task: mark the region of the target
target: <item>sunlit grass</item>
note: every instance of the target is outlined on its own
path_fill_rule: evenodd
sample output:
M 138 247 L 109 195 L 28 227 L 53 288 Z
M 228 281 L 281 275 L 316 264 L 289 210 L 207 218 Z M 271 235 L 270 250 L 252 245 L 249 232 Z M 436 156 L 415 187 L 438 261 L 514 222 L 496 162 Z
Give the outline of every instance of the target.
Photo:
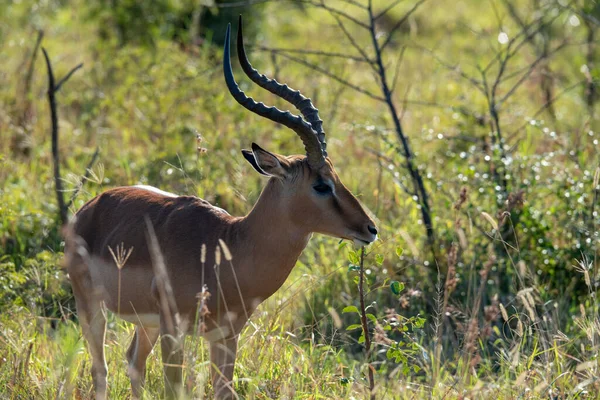
M 511 38 L 519 30 L 497 2 L 466 1 L 455 4 L 432 2 L 419 11 L 391 47 L 388 62 L 391 67 L 405 45 L 395 100 L 402 107 L 403 124 L 429 188 L 439 237 L 437 258 L 434 263 L 425 247 L 417 205 L 394 180 L 407 181 L 385 106 L 288 60 L 255 50 L 249 54 L 254 65 L 312 97 L 325 121 L 329 153 L 345 183 L 375 215 L 382 236 L 369 252 L 385 257 L 380 266 L 371 260 L 367 301 L 382 322 L 388 306 L 405 316 L 425 315 L 425 328 L 408 334 L 418 347 L 409 362 L 420 370 L 403 375 L 404 366 L 386 359 L 386 345 L 376 345 L 376 396 L 383 399 L 471 399 L 600 398 L 599 363 L 600 324 L 598 314 L 598 232 L 596 172 L 598 167 L 598 118 L 589 118 L 581 85 L 563 94 L 556 103 L 557 121 L 544 112 L 530 120 L 540 107 L 539 74 L 534 74 L 501 108 L 501 119 L 510 149 L 511 193 L 523 193 L 524 205 L 510 209 L 498 199 L 485 147 L 490 145 L 489 126 L 463 114 L 464 109 L 478 117 L 488 112 L 484 97 L 442 61 L 480 80 L 479 71 L 503 44 L 497 40 L 501 30 Z M 153 50 L 129 45 L 122 48 L 98 40 L 98 21 L 86 14 L 86 2 L 75 0 L 60 8 L 58 2 L 15 1 L 0 9 L 0 215 L 0 398 L 92 398 L 91 362 L 75 316 L 67 278 L 59 268 L 63 247 L 55 219 L 57 211 L 53 189 L 45 70 L 39 56 L 33 74 L 30 112 L 24 123 L 23 77 L 37 28 L 45 29 L 44 43 L 59 77 L 81 61 L 85 66 L 59 92 L 61 151 L 66 188 L 72 191 L 97 145 L 101 150 L 100 159 L 70 211 L 109 187 L 142 183 L 183 194 L 198 195 L 238 216 L 248 212 L 265 182 L 247 166 L 239 151 L 254 142 L 284 155 L 304 151 L 294 134 L 243 110 L 226 94 L 220 70 L 220 49 L 205 45 L 197 52 L 185 52 L 174 42 L 160 39 Z M 236 389 L 243 398 L 356 399 L 367 397 L 366 365 L 357 333 L 345 329 L 355 321 L 341 309 L 357 302 L 353 273 L 348 271 L 347 248 L 339 248 L 337 240 L 315 235 L 283 289 L 258 309 L 241 336 L 235 373 Z M 261 25 L 257 43 L 276 48 L 297 48 L 351 53 L 353 49 L 331 17 L 314 9 L 300 10 L 269 1 L 262 19 L 246 22 Z M 133 326 L 109 314 L 106 351 L 109 368 L 109 397 L 130 397 L 125 352 L 133 334 Z M 566 16 L 557 22 L 559 36 L 572 35 L 573 43 L 550 61 L 558 93 L 583 78 L 584 48 L 576 44 L 584 39 L 583 25 L 572 26 Z M 209 359 L 202 338 L 186 338 L 185 387 L 192 398 L 212 398 Z M 370 69 L 357 63 L 306 56 L 309 60 L 370 91 L 379 89 Z M 146 398 L 158 398 L 164 385 L 158 345 L 148 359 Z M 458 246 L 457 287 L 440 307 L 437 279 L 444 285 L 451 246 Z M 498 226 L 505 210 L 520 215 L 515 240 L 499 241 Z M 255 98 L 285 109 L 286 104 L 250 84 L 236 71 L 243 88 Z M 534 59 L 527 45 L 509 67 L 516 72 Z M 390 279 L 402 281 L 406 288 L 400 297 L 389 292 Z M 452 207 L 465 187 L 468 200 L 459 212 Z M 410 2 L 403 2 L 382 27 L 400 17 Z M 369 43 L 356 26 L 349 26 L 366 49 Z M 357 7 L 335 2 L 352 15 L 362 15 Z M 534 13 L 528 4 L 518 3 L 523 16 Z M 436 343 L 436 322 L 442 324 L 442 342 Z M 204 151 L 198 153 L 196 135 L 200 132 Z M 376 0 L 378 9 L 389 2 Z

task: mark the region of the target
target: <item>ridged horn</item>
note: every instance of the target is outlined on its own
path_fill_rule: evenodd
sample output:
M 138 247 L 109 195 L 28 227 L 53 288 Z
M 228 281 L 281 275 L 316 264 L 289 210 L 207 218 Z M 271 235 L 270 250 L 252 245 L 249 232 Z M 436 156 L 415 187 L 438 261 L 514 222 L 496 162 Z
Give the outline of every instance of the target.
M 250 63 L 246 54 L 243 39 L 243 26 L 242 17 L 240 14 L 238 23 L 237 46 L 237 52 L 239 61 L 242 68 L 245 73 L 254 83 L 287 101 L 300 111 L 305 119 L 311 126 L 316 133 L 319 140 L 325 157 L 327 157 L 325 135 L 322 122 L 319 116 L 318 110 L 313 104 L 310 98 L 303 96 L 299 90 L 295 90 L 289 87 L 285 84 L 281 84 L 275 80 L 269 78 L 263 74 L 260 74 Z
M 313 169 L 318 169 L 325 163 L 325 158 L 321 144 L 316 133 L 313 129 L 310 123 L 306 122 L 302 117 L 293 114 L 288 111 L 283 111 L 276 108 L 267 106 L 261 102 L 257 103 L 253 98 L 247 96 L 239 87 L 235 80 L 231 66 L 230 37 L 231 24 L 228 24 L 225 39 L 225 43 L 223 61 L 223 65 L 225 81 L 231 94 L 237 102 L 250 111 L 274 122 L 279 123 L 293 130 L 301 139 L 304 145 L 309 165 Z

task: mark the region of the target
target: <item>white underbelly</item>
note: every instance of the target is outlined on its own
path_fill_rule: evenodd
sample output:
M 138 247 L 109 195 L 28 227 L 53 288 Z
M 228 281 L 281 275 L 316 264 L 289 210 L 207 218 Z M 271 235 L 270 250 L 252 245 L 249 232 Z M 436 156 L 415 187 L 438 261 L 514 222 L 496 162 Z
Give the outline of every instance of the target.
M 181 319 L 179 327 L 179 331 L 189 334 L 194 334 L 204 338 L 210 341 L 218 340 L 229 336 L 232 330 L 227 326 L 220 327 L 207 332 L 196 331 L 193 326 L 190 325 L 190 321 L 186 319 Z M 160 328 L 160 318 L 159 314 L 119 314 L 118 316 L 122 319 L 131 323 L 148 328 Z
M 144 326 L 148 328 L 160 328 L 160 316 L 157 314 L 119 314 L 118 317 L 124 320 L 133 324 Z
M 149 314 L 120 314 L 117 316 L 126 321 L 138 325 L 151 328 L 156 328 L 160 327 L 160 318 L 158 314 L 147 313 Z

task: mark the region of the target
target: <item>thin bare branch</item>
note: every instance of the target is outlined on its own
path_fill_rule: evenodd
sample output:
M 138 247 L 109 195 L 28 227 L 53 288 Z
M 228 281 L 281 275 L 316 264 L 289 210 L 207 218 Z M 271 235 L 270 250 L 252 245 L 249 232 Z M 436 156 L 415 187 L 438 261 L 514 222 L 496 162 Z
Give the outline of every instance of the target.
M 342 53 L 308 50 L 302 49 L 271 48 L 266 46 L 258 45 L 252 45 L 250 44 L 246 47 L 260 51 L 264 51 L 282 53 L 294 53 L 312 55 L 335 58 L 339 58 L 347 60 L 351 60 L 357 62 L 370 63 L 374 63 L 374 61 L 366 59 L 362 57 L 355 56 Z
M 80 63 L 75 67 L 70 70 L 65 77 L 62 78 L 56 85 L 54 89 L 55 92 L 58 92 L 63 84 L 79 69 L 83 67 L 83 63 Z
M 65 202 L 61 177 L 60 172 L 60 168 L 58 144 L 58 129 L 58 119 L 55 95 L 55 79 L 51 63 L 48 55 L 45 49 L 42 46 L 42 51 L 44 55 L 47 67 L 48 81 L 48 87 L 47 94 L 50 107 L 51 121 L 52 154 L 53 158 L 53 167 L 55 187 L 55 191 L 59 212 L 60 224 L 65 225 L 68 220 L 67 208 L 65 206 Z
M 567 45 L 567 41 L 565 39 L 561 44 L 551 51 L 538 57 L 533 63 L 531 63 L 528 69 L 506 94 L 497 102 L 497 106 L 502 105 L 521 85 L 530 75 L 535 69 L 540 62 L 549 58 Z
M 530 68 L 530 65 L 526 65 L 516 69 L 509 73 L 505 73 L 502 79 L 502 83 L 506 82 L 513 78 L 520 76 Z M 573 47 L 585 45 L 588 43 L 585 41 L 581 42 L 568 42 L 564 44 L 564 47 Z
M 408 19 L 420 6 L 428 0 L 420 0 L 403 16 L 389 32 L 386 39 L 379 47 L 382 52 L 387 46 L 390 42 L 394 34 Z
M 299 3 L 303 3 L 311 5 L 315 7 L 323 9 L 327 11 L 332 15 L 336 15 L 344 18 L 352 22 L 365 29 L 369 29 L 369 25 L 363 22 L 340 10 L 326 5 L 324 0 L 316 1 L 318 0 L 295 0 Z
M 376 71 L 376 66 L 375 68 L 374 63 L 366 53 L 358 44 L 355 40 L 354 38 L 346 28 L 342 22 L 340 18 L 332 14 L 333 17 L 335 18 L 338 25 L 348 39 L 352 45 L 359 53 L 363 58 L 365 60 L 371 65 L 374 71 Z
M 211 7 L 213 6 L 219 8 L 227 8 L 242 7 L 249 6 L 257 4 L 269 2 L 275 0 L 247 0 L 243 1 L 237 1 L 226 3 L 215 3 L 210 5 Z
M 394 171 L 387 168 L 384 168 L 390 175 L 393 182 L 405 192 L 408 196 L 412 197 L 416 195 L 416 194 L 409 190 L 407 186 L 397 177 L 394 175 Z M 366 150 L 376 156 L 380 160 L 382 160 L 390 164 L 394 165 L 396 163 L 392 159 L 386 156 L 382 153 L 372 148 L 367 147 Z
M 558 13 L 548 20 L 544 22 L 544 18 L 548 15 L 545 13 L 541 13 L 538 17 L 523 27 L 519 33 L 509 40 L 506 47 L 497 52 L 494 56 L 483 69 L 483 72 L 487 72 L 501 57 L 506 52 L 506 57 L 511 58 L 517 53 L 524 44 L 529 42 L 533 36 L 534 36 L 547 26 L 551 24 L 562 15 L 562 13 Z M 571 4 L 576 0 L 572 0 L 570 4 Z M 535 27 L 533 31 L 529 31 Z
M 395 1 L 391 3 L 383 10 L 375 16 L 374 17 L 374 21 L 376 21 L 380 18 L 382 17 L 388 12 L 401 2 L 404 0 L 395 0 Z
M 375 391 L 375 386 L 373 370 L 374 370 L 371 364 L 371 358 L 372 354 L 371 347 L 371 334 L 368 328 L 365 303 L 364 284 L 364 262 L 365 248 L 361 246 L 360 259 L 359 286 L 360 314 L 361 323 L 365 342 L 366 355 L 368 366 L 368 374 L 370 394 L 370 400 L 376 400 Z
M 89 178 L 91 174 L 91 170 L 97 159 L 99 155 L 99 147 L 97 147 L 91 158 L 87 166 L 86 167 L 84 175 L 81 178 L 75 190 L 66 206 L 68 208 L 71 206 L 86 182 Z
M 588 79 L 583 79 L 568 87 L 564 89 L 559 93 L 551 99 L 545 103 L 533 114 L 531 118 L 533 119 L 546 110 L 550 106 L 554 103 L 561 97 L 572 90 L 586 83 Z M 526 126 L 530 124 L 528 120 L 518 128 L 511 133 L 508 138 L 511 139 Z
M 592 15 L 588 13 L 584 12 L 581 11 L 581 9 L 575 8 L 572 7 L 573 2 L 570 4 L 565 6 L 561 6 L 560 3 L 557 3 L 558 6 L 564 8 L 586 20 L 589 22 L 594 24 L 600 26 L 600 19 L 599 19 Z
M 55 84 L 55 79 L 50 59 L 45 49 L 42 47 L 43 52 L 47 68 L 48 80 L 48 87 L 47 94 L 50 107 L 51 121 L 52 154 L 53 158 L 53 167 L 56 195 L 59 211 L 59 216 L 62 226 L 68 222 L 68 207 L 65 202 L 61 176 L 60 173 L 59 146 L 59 131 L 58 114 L 56 102 L 56 94 L 61 85 L 77 70 L 83 65 L 81 64 L 74 68 L 57 84 Z
M 281 56 L 297 63 L 303 65 L 328 77 L 350 88 L 371 98 L 375 100 L 381 101 L 385 101 L 385 99 L 346 80 L 342 79 L 323 68 L 317 65 L 310 63 L 303 59 L 292 56 L 288 54 L 278 52 L 274 50 L 265 50 L 266 51 L 271 51 Z
M 367 8 L 366 6 L 362 4 L 355 0 L 340 0 L 348 4 L 355 6 L 364 10 L 368 9 Z
M 375 28 L 375 24 L 372 4 L 372 0 L 368 1 L 368 10 L 370 23 L 369 30 L 373 48 L 375 52 L 381 89 L 386 104 L 393 122 L 396 134 L 402 146 L 402 152 L 405 162 L 405 166 L 410 175 L 414 190 L 417 195 L 424 227 L 425 227 L 429 246 L 435 260 L 435 234 L 433 226 L 430 205 L 428 199 L 429 195 L 425 186 L 420 172 L 414 161 L 414 154 L 409 143 L 409 139 L 406 135 L 402 126 L 401 120 L 393 100 L 391 91 L 387 81 L 387 71 L 384 65 L 383 60 L 382 53 L 385 46 L 390 41 L 385 41 L 383 45 L 379 45 Z M 418 7 L 427 0 L 421 0 L 407 13 L 397 26 L 401 25 Z M 398 28 L 396 26 L 390 33 L 388 40 L 392 37 L 393 31 Z
M 429 54 L 443 67 L 450 71 L 458 74 L 462 78 L 470 83 L 479 91 L 486 96 L 486 92 L 484 87 L 483 82 L 476 79 L 461 70 L 460 65 L 453 66 L 449 64 L 438 56 L 431 50 L 421 46 L 416 46 L 416 47 Z

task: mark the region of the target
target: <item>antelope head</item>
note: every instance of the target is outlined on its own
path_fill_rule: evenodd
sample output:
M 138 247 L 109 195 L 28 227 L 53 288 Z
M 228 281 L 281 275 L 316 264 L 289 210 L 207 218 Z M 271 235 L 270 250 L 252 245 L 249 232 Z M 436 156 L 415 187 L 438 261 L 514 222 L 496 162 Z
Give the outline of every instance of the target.
M 325 135 L 318 111 L 309 99 L 296 90 L 260 74 L 249 62 L 243 45 L 242 19 L 240 15 L 237 42 L 238 57 L 243 70 L 254 83 L 287 101 L 300 111 L 302 116 L 264 105 L 245 95 L 234 79 L 230 57 L 230 24 L 225 37 L 224 66 L 225 79 L 229 90 L 238 103 L 254 113 L 291 129 L 302 139 L 307 155 L 284 156 L 270 152 L 253 143 L 251 150 L 242 150 L 242 154 L 258 173 L 271 177 L 265 192 L 278 197 L 277 206 L 284 210 L 291 223 L 307 232 L 315 232 L 353 241 L 357 245 L 369 244 L 377 239 L 377 230 L 374 222 L 367 214 L 356 198 L 341 181 L 331 161 L 327 155 Z

